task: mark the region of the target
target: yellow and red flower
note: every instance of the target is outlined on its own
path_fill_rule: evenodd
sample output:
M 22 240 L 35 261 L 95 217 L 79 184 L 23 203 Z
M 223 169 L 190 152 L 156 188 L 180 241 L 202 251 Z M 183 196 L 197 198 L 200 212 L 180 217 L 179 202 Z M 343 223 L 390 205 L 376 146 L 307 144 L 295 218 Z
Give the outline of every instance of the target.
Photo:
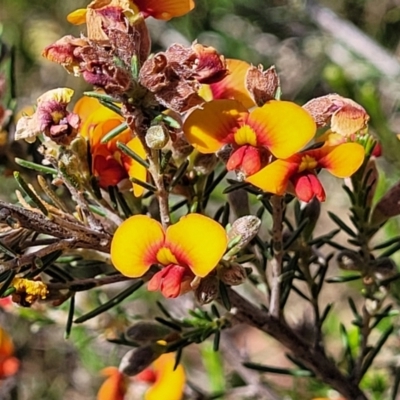
M 124 400 L 125 396 L 129 390 L 129 386 L 135 384 L 135 382 L 140 382 L 151 385 L 144 394 L 144 400 L 157 400 L 161 399 L 176 400 L 182 400 L 186 378 L 184 368 L 179 364 L 175 370 L 175 356 L 171 353 L 167 353 L 162 355 L 147 368 L 130 380 L 120 371 L 115 367 L 107 367 L 101 371 L 102 375 L 109 377 L 104 381 L 97 394 L 97 400 Z
M 245 86 L 246 75 L 251 65 L 244 61 L 235 59 L 226 59 L 226 66 L 228 73 L 224 78 L 217 82 L 208 85 L 204 84 L 200 87 L 199 94 L 207 101 L 219 99 L 233 99 L 242 103 L 245 108 L 250 108 L 256 105 Z
M 150 16 L 162 20 L 169 20 L 172 18 L 184 15 L 191 11 L 195 5 L 193 0 L 123 0 L 94 0 L 88 5 L 86 9 L 78 9 L 68 15 L 67 18 L 70 23 L 78 25 L 86 23 L 86 17 L 88 10 L 95 9 L 102 9 L 108 7 L 119 7 L 136 15 L 140 15 L 145 18 Z
M 167 353 L 162 355 L 148 368 L 136 376 L 134 380 L 151 383 L 151 387 L 146 392 L 144 396 L 145 400 L 157 400 L 161 399 L 176 400 L 182 400 L 186 377 L 184 369 L 180 364 L 174 371 L 175 361 L 175 357 L 173 353 Z
M 234 148 L 227 164 L 227 170 L 239 170 L 246 176 L 250 176 L 256 173 L 269 162 L 272 155 L 278 158 L 288 158 L 298 151 L 313 138 L 316 128 L 314 121 L 308 112 L 292 102 L 271 100 L 264 105 L 249 112 L 241 103 L 235 100 L 215 100 L 205 104 L 201 109 L 194 110 L 187 118 L 183 127 L 187 139 L 200 153 L 214 153 L 224 146 L 229 144 Z
M 101 372 L 102 375 L 108 377 L 101 386 L 97 394 L 97 400 L 124 400 L 127 389 L 127 377 L 119 371 L 117 367 L 105 367 Z
M 122 223 L 116 231 L 111 244 L 111 258 L 115 268 L 125 275 L 131 277 L 140 277 L 154 264 L 159 264 L 163 268 L 153 276 L 148 285 L 148 291 L 160 290 L 165 297 L 174 298 L 192 289 L 190 285 L 195 276 L 204 277 L 215 268 L 227 248 L 227 236 L 222 226 L 208 217 L 198 214 L 190 214 L 183 217 L 175 224 L 164 230 L 159 222 L 143 215 L 136 215 L 129 218 Z
M 286 159 L 279 159 L 271 163 L 254 175 L 245 180 L 267 192 L 282 195 L 286 192 L 289 182 L 293 185 L 296 196 L 303 201 L 308 202 L 315 196 L 320 202 L 325 200 L 325 192 L 316 174 L 316 169 L 325 168 L 333 175 L 340 178 L 348 177 L 355 173 L 361 165 L 364 159 L 365 154 L 363 146 L 357 143 L 345 143 L 335 146 L 324 146 L 320 148 L 306 151 L 296 154 Z
M 19 368 L 20 364 L 19 360 L 14 356 L 14 346 L 11 338 L 5 330 L 0 326 L 0 380 L 16 374 Z
M 80 130 L 80 134 L 86 138 L 89 142 L 92 159 L 92 172 L 99 180 L 100 187 L 105 188 L 109 186 L 116 185 L 124 179 L 130 177 L 134 177 L 142 181 L 146 181 L 147 173 L 146 169 L 140 164 L 130 158 L 120 151 L 117 146 L 118 141 L 125 144 L 143 159 L 146 157 L 145 151 L 138 137 L 133 138 L 133 134 L 129 128 L 126 129 L 113 139 L 106 143 L 101 143 L 102 138 L 113 129 L 119 126 L 125 121 L 123 117 L 99 103 L 95 98 L 84 97 L 75 104 L 74 112 L 80 116 L 82 123 Z M 135 196 L 138 197 L 142 195 L 144 190 L 140 185 L 133 184 L 133 191 Z

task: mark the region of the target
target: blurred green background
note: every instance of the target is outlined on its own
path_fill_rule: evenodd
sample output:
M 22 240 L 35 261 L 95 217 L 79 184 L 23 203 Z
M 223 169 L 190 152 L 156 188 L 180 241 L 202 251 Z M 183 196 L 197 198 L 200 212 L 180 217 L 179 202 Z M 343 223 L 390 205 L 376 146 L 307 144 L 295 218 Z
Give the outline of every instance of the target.
M 334 92 L 353 99 L 363 105 L 371 116 L 371 131 L 381 139 L 385 159 L 380 160 L 380 166 L 385 172 L 380 182 L 381 192 L 399 177 L 400 165 L 400 146 L 396 136 L 400 131 L 399 97 L 400 91 L 400 0 L 345 0 L 341 1 L 267 0 L 196 0 L 196 8 L 189 15 L 166 23 L 148 19 L 155 52 L 175 42 L 189 44 L 195 40 L 215 47 L 227 57 L 244 59 L 254 64 L 275 65 L 281 78 L 283 98 L 303 103 L 314 97 Z M 105 339 L 94 340 L 106 327 L 125 322 L 118 310 L 114 310 L 97 323 L 89 324 L 89 329 L 75 328 L 70 342 L 63 340 L 63 331 L 54 322 L 65 324 L 66 308 L 47 313 L 42 309 L 21 311 L 19 319 L 2 310 L 0 321 L 13 335 L 24 367 L 12 395 L 14 399 L 69 399 L 73 400 L 94 399 L 100 380 L 97 374 L 102 367 L 117 362 L 120 355 L 114 346 L 106 344 Z M 83 1 L 39 0 L 0 0 L 0 22 L 2 26 L 2 41 L 15 49 L 14 92 L 18 101 L 17 110 L 34 103 L 37 97 L 50 88 L 66 86 L 76 89 L 78 94 L 87 88 L 83 81 L 70 75 L 61 67 L 40 57 L 43 48 L 66 34 L 79 35 L 81 27 L 72 26 L 65 20 L 68 13 L 88 3 Z M 26 153 L 30 151 L 25 145 L 13 147 L 11 135 L 6 143 L 0 144 L 0 164 L 6 164 L 17 153 Z M 100 300 L 95 293 L 83 298 L 79 306 L 83 310 L 91 310 Z M 12 179 L 2 176 L 0 186 L 3 197 L 9 197 L 13 187 Z M 145 310 L 142 299 L 128 315 L 133 318 Z M 306 390 L 294 398 L 309 398 Z M 103 292 L 102 299 L 110 296 Z M 296 390 L 304 390 L 301 384 Z

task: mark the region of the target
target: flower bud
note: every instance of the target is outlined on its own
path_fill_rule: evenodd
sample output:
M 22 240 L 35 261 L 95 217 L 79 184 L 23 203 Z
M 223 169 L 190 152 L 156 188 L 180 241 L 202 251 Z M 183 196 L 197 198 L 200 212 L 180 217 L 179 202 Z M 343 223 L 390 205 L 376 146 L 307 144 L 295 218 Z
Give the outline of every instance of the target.
M 332 131 L 346 137 L 365 130 L 369 120 L 369 116 L 362 106 L 350 99 L 341 96 L 337 94 L 330 94 L 310 100 L 302 107 L 308 111 L 315 121 L 318 127 L 322 127 L 330 123 Z
M 166 352 L 166 346 L 158 343 L 154 343 L 152 344 L 148 344 L 129 351 L 125 354 L 120 363 L 119 370 L 126 375 L 133 376 L 139 373 L 145 369 L 153 362 L 162 354 Z
M 354 271 L 359 271 L 363 269 L 363 262 L 361 258 L 358 254 L 353 251 L 349 250 L 343 250 L 338 253 L 337 258 L 337 262 L 340 269 Z
M 154 321 L 140 321 L 129 327 L 125 332 L 125 338 L 130 341 L 143 345 L 163 339 L 169 334 L 171 333 L 171 329 Z
M 257 234 L 261 225 L 261 221 L 257 216 L 247 215 L 236 220 L 232 225 L 230 229 L 227 234 L 229 243 L 235 241 L 234 245 L 230 249 L 228 255 L 232 256 L 236 254 L 241 250 L 247 246 L 247 245 Z
M 221 280 L 226 284 L 230 286 L 234 286 L 239 285 L 243 283 L 247 277 L 246 269 L 241 265 L 237 263 L 231 263 L 228 265 L 223 265 L 218 268 L 218 275 Z
M 263 71 L 262 65 L 257 66 L 259 67 L 251 66 L 248 70 L 246 76 L 246 86 L 247 90 L 251 93 L 252 97 L 257 105 L 261 107 L 268 101 L 275 99 L 275 96 L 280 84 L 279 78 L 277 74 L 274 65 L 265 71 Z
M 77 158 L 79 162 L 79 170 L 82 176 L 86 178 L 87 179 L 89 179 L 90 175 L 90 171 L 88 161 L 88 150 L 87 146 L 88 146 L 86 139 L 81 136 L 77 136 L 71 143 L 71 150 L 73 151 Z
M 154 149 L 160 150 L 161 149 L 168 143 L 169 138 L 169 134 L 167 129 L 162 125 L 152 125 L 147 131 L 145 138 L 146 144 L 147 144 L 149 148 Z
M 215 154 L 205 154 L 197 153 L 194 160 L 194 165 L 193 167 L 196 172 L 200 174 L 207 175 L 212 172 L 215 168 L 217 164 L 218 160 Z
M 195 291 L 195 296 L 197 301 L 202 305 L 207 304 L 211 302 L 217 298 L 219 289 L 219 283 L 218 278 L 214 275 L 209 275 L 201 280 L 198 286 Z
M 380 258 L 374 261 L 373 268 L 375 276 L 380 280 L 384 280 L 392 277 L 397 274 L 397 269 L 395 263 L 390 258 L 386 257 L 382 258 Z

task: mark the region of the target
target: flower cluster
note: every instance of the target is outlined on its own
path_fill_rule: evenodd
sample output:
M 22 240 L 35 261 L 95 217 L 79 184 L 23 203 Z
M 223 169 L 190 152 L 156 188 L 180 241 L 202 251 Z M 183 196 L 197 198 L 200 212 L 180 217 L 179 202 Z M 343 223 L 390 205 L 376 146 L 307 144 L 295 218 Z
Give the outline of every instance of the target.
M 267 69 L 236 59 L 227 59 L 214 48 L 195 42 L 188 46 L 174 44 L 164 51 L 151 55 L 151 43 L 146 22 L 148 16 L 164 20 L 187 13 L 194 8 L 193 0 L 94 0 L 89 5 L 70 14 L 67 19 L 74 24 L 86 24 L 88 34 L 78 37 L 66 36 L 44 49 L 43 56 L 94 86 L 94 90 L 76 101 L 72 111 L 67 110 L 73 95 L 72 89 L 62 88 L 52 90 L 39 97 L 34 115 L 22 117 L 17 124 L 16 138 L 33 142 L 39 137 L 44 148 L 52 148 L 51 154 L 42 152 L 60 180 L 64 178 L 76 204 L 77 221 L 68 219 L 67 226 L 78 226 L 78 244 L 93 236 L 88 227 L 105 236 L 109 252 L 114 274 L 127 280 L 136 279 L 135 284 L 146 282 L 148 291 L 159 291 L 165 298 L 176 298 L 194 290 L 197 302 L 204 304 L 223 297 L 223 287 L 243 284 L 250 272 L 245 263 L 249 255 L 244 250 L 257 235 L 261 227 L 261 218 L 252 215 L 247 203 L 239 210 L 235 209 L 236 219 L 229 224 L 229 203 L 219 209 L 212 219 L 205 211 L 212 191 L 221 180 L 214 179 L 214 170 L 218 168 L 236 179 L 233 184 L 269 199 L 283 201 L 282 195 L 290 194 L 312 206 L 326 200 L 326 194 L 318 175 L 322 168 L 339 178 L 350 177 L 363 165 L 366 153 L 368 115 L 361 105 L 334 93 L 313 99 L 303 106 L 281 99 L 280 79 L 274 66 Z M 141 372 L 134 380 L 153 383 L 144 397 L 149 400 L 160 398 L 181 399 L 185 377 L 181 367 L 175 369 L 170 342 L 157 352 L 151 347 L 160 345 L 157 340 L 138 348 L 143 352 L 149 350 L 151 368 L 141 371 L 110 367 L 103 371 L 107 377 L 98 394 L 98 399 L 123 399 L 130 385 L 127 376 Z M 16 296 L 22 296 L 29 303 L 50 297 L 47 286 L 40 281 L 15 278 L 12 282 Z M 263 260 L 280 253 L 280 269 L 274 278 L 277 296 L 281 294 L 282 253 L 283 239 L 274 236 L 270 247 L 262 243 Z M 171 194 L 183 196 L 182 206 L 188 206 L 188 212 L 179 211 L 179 218 L 172 214 Z M 219 318 L 209 329 L 208 335 L 220 331 Z M 96 220 L 90 213 L 93 208 L 97 211 L 102 217 Z M 52 209 L 38 200 L 43 213 Z M 282 227 L 273 226 L 274 235 L 282 234 Z M 112 222 L 102 224 L 109 214 L 113 214 Z M 188 345 L 190 336 L 178 338 Z M 283 220 L 283 210 L 273 224 Z M 72 286 L 66 287 L 72 292 L 81 286 Z M 56 232 L 55 237 L 60 238 L 65 230 Z M 75 167 L 78 159 L 85 168 Z M 193 342 L 199 341 L 194 328 Z M 72 174 L 66 167 L 75 164 Z

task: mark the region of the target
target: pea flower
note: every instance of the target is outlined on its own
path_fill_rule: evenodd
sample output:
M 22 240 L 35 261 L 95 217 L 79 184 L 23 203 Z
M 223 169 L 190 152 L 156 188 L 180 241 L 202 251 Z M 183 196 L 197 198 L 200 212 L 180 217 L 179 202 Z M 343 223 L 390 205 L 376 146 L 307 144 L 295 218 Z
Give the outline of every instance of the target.
M 200 153 L 214 153 L 226 145 L 231 145 L 233 150 L 227 163 L 227 170 L 237 170 L 245 176 L 250 176 L 256 173 L 269 162 L 272 155 L 278 158 L 288 158 L 301 149 L 315 134 L 315 122 L 309 114 L 299 106 L 291 102 L 271 100 L 261 107 L 256 108 L 249 112 L 240 102 L 233 100 L 214 100 L 191 112 L 184 123 L 183 129 L 188 140 Z
M 119 371 L 117 367 L 105 367 L 101 372 L 102 375 L 108 377 L 101 386 L 97 394 L 97 400 L 124 400 L 126 392 L 128 387 L 127 383 L 127 379 L 124 374 Z
M 208 85 L 206 84 L 201 85 L 199 92 L 200 96 L 206 101 L 210 101 L 214 99 L 233 99 L 239 101 L 247 108 L 252 108 L 255 104 L 248 91 L 245 86 L 246 74 L 251 66 L 247 62 L 236 59 L 226 59 L 226 67 L 228 71 L 225 77 L 219 81 Z
M 19 119 L 16 127 L 15 140 L 25 139 L 28 143 L 33 143 L 40 134 L 42 133 L 57 144 L 68 145 L 76 137 L 79 124 L 79 118 L 77 114 L 68 111 L 67 107 L 74 93 L 73 89 L 65 88 L 58 88 L 46 92 L 37 99 L 37 108 L 33 115 L 29 116 L 24 116 Z
M 102 375 L 107 376 L 107 378 L 103 383 L 100 388 L 97 395 L 97 400 L 124 400 L 125 396 L 128 392 L 136 393 L 135 388 L 135 384 L 140 382 L 149 386 L 144 395 L 144 400 L 157 400 L 161 399 L 176 400 L 182 399 L 186 378 L 184 368 L 180 364 L 174 370 L 175 360 L 175 356 L 171 353 L 167 353 L 162 355 L 147 368 L 130 380 L 120 371 L 115 367 L 107 367 L 101 371 Z
M 104 136 L 113 129 L 118 127 L 125 121 L 123 117 L 106 107 L 101 105 L 95 98 L 84 97 L 75 104 L 74 112 L 80 116 L 82 123 L 80 130 L 80 134 L 88 139 L 92 156 L 92 172 L 99 180 L 100 187 L 105 188 L 118 184 L 124 179 L 130 177 L 134 177 L 145 182 L 147 175 L 147 171 L 143 166 L 130 158 L 120 151 L 117 146 L 118 141 L 125 144 L 143 159 L 146 157 L 145 151 L 138 137 L 132 138 L 133 134 L 129 128 L 127 128 L 114 138 L 106 143 L 101 142 Z M 136 197 L 140 197 L 144 190 L 142 186 L 133 184 L 133 192 Z
M 225 231 L 217 222 L 205 216 L 193 213 L 183 217 L 175 224 L 164 230 L 159 222 L 143 215 L 135 215 L 124 221 L 115 232 L 111 246 L 111 258 L 115 268 L 125 275 L 131 277 L 141 277 L 154 263 L 159 265 L 163 268 L 154 275 L 148 284 L 148 291 L 160 290 L 165 297 L 175 298 L 191 289 L 190 283 L 195 276 L 204 277 L 215 268 L 227 248 L 227 239 Z
M 329 94 L 311 100 L 304 105 L 303 108 L 308 111 L 315 121 L 318 127 L 322 127 L 330 124 L 331 131 L 347 139 L 358 132 L 363 132 L 367 127 L 369 116 L 363 107 L 351 99 L 345 98 L 337 94 Z
M 86 9 L 78 9 L 68 15 L 67 18 L 70 23 L 78 25 L 85 23 L 88 11 L 105 8 L 106 7 L 120 7 L 134 14 L 141 14 L 141 16 L 145 18 L 150 16 L 162 20 L 169 20 L 174 17 L 178 17 L 184 15 L 193 9 L 195 5 L 193 0 L 137 0 L 133 1 L 123 0 L 94 0 L 88 5 Z
M 361 165 L 364 159 L 365 152 L 363 146 L 357 143 L 345 143 L 335 146 L 324 146 L 320 148 L 306 151 L 296 154 L 286 159 L 279 159 L 271 163 L 254 175 L 245 180 L 267 192 L 282 195 L 286 192 L 289 182 L 293 185 L 296 196 L 303 201 L 308 202 L 315 197 L 320 201 L 324 201 L 326 197 L 323 187 L 316 174 L 316 170 L 323 167 L 336 177 L 343 178 L 351 176 Z
M 146 392 L 144 396 L 145 400 L 157 400 L 161 399 L 176 400 L 180 400 L 183 398 L 183 394 L 186 378 L 184 369 L 180 363 L 174 371 L 175 361 L 175 357 L 173 353 L 167 353 L 162 355 L 148 368 L 136 375 L 135 380 L 152 384 Z
M 14 345 L 12 340 L 8 333 L 0 326 L 0 380 L 5 378 L 16 374 L 19 368 L 20 363 L 18 359 L 14 355 Z

